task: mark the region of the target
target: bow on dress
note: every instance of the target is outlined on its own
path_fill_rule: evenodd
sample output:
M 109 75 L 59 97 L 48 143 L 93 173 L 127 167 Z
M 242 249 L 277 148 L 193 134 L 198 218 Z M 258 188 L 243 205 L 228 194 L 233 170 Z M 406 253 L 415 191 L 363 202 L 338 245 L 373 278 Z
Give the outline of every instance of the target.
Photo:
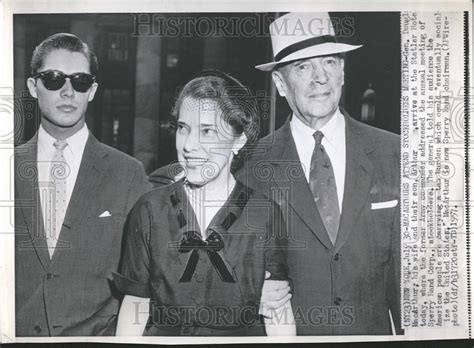
M 229 208 L 227 213 L 220 224 L 214 225 L 211 221 L 211 227 L 207 228 L 208 236 L 205 240 L 202 240 L 201 234 L 195 230 L 184 230 L 181 239 L 178 244 L 178 251 L 181 253 L 191 253 L 184 271 L 179 282 L 189 282 L 194 274 L 199 258 L 199 250 L 206 251 L 209 258 L 212 264 L 222 281 L 232 283 L 236 282 L 219 253 L 224 247 L 224 242 L 221 236 L 216 230 L 227 230 L 235 221 L 242 212 L 248 200 L 248 194 L 243 189 L 243 185 L 238 182 L 230 196 L 228 202 L 222 207 L 220 212 L 216 215 L 215 219 L 219 220 L 223 213 L 222 209 Z M 183 203 L 176 191 L 170 195 L 171 204 L 177 208 L 177 217 L 180 227 L 183 228 L 187 225 L 187 220 L 183 212 Z M 216 226 L 215 230 L 212 226 Z
M 184 253 L 192 252 L 182 276 L 179 282 L 189 282 L 194 274 L 199 258 L 199 250 L 205 250 L 214 268 L 217 272 L 222 281 L 230 283 L 235 283 L 235 280 L 227 268 L 222 258 L 217 252 L 224 248 L 224 243 L 220 235 L 215 231 L 209 228 L 210 233 L 206 240 L 202 240 L 200 234 L 195 231 L 186 231 L 183 235 L 178 250 L 179 252 Z

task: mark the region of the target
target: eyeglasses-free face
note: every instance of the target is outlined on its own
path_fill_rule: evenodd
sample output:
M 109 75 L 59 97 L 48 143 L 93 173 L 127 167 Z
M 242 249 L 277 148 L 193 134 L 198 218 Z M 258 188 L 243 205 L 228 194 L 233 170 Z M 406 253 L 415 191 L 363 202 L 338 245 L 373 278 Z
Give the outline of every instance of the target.
M 189 183 L 199 186 L 203 186 L 211 181 L 222 180 L 227 184 L 230 173 L 230 162 L 233 156 L 233 152 L 237 152 L 245 144 L 246 136 L 236 137 L 231 126 L 226 122 L 221 108 L 215 99 L 209 98 L 198 99 L 191 97 L 185 97 L 182 101 L 179 107 L 179 113 L 177 122 L 176 143 L 176 147 L 178 160 L 186 172 L 186 178 Z
M 294 61 L 274 71 L 273 76 L 274 81 L 281 96 L 285 96 L 289 105 L 297 117 L 312 128 L 317 129 L 326 123 L 336 111 L 338 108 L 342 93 L 342 89 L 344 82 L 344 61 L 339 55 L 327 55 Z
M 68 75 L 58 70 L 46 70 L 31 77 L 35 79 L 40 78 L 45 88 L 49 90 L 54 91 L 58 90 L 62 88 L 66 82 L 66 78 L 70 78 L 71 84 L 75 91 L 82 93 L 87 92 L 95 81 L 96 77 L 91 74 L 81 72 L 75 73 Z

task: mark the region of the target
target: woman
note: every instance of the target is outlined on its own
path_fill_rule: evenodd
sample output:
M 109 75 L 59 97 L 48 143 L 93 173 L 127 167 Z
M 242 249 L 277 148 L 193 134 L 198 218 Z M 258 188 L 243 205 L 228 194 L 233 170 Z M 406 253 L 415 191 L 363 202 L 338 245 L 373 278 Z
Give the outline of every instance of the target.
M 191 335 L 218 336 L 225 335 L 236 336 L 264 334 L 258 312 L 265 271 L 269 271 L 274 279 L 288 279 L 285 248 L 286 234 L 278 206 L 268 199 L 256 193 L 234 178 L 232 172 L 237 169 L 236 155 L 246 142 L 256 139 L 258 126 L 255 108 L 241 83 L 228 75 L 217 71 L 207 71 L 187 83 L 179 94 L 173 112 L 177 120 L 176 145 L 179 162 L 182 168 L 176 182 L 149 192 L 138 201 L 131 213 L 120 274 L 114 274 L 115 284 L 125 295 L 119 314 L 117 335 L 164 335 L 168 336 Z M 293 315 L 288 301 L 279 317 L 286 322 L 278 323 L 265 319 L 267 334 L 294 335 Z

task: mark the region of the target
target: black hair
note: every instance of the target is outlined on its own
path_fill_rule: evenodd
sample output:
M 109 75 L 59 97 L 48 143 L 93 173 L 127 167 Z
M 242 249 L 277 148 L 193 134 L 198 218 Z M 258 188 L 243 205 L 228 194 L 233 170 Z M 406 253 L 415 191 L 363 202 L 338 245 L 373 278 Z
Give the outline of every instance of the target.
M 187 97 L 199 100 L 208 99 L 215 101 L 221 110 L 225 122 L 231 126 L 235 136 L 240 136 L 244 133 L 250 143 L 257 139 L 259 132 L 259 126 L 256 103 L 248 88 L 235 78 L 218 70 L 212 69 L 208 69 L 202 71 L 191 80 L 179 91 L 173 108 L 171 114 L 177 122 L 179 115 L 179 110 L 182 104 L 183 100 Z
M 37 46 L 33 52 L 31 63 L 31 76 L 35 75 L 42 66 L 45 58 L 52 50 L 63 49 L 73 52 L 81 53 L 88 59 L 91 74 L 95 75 L 98 71 L 98 61 L 96 56 L 86 43 L 85 43 L 76 36 L 69 33 L 57 33 L 50 36 L 44 40 Z
M 231 166 L 231 172 L 234 173 L 242 167 L 244 162 L 245 152 L 258 137 L 260 128 L 255 98 L 251 94 L 249 88 L 243 85 L 240 81 L 228 74 L 214 69 L 208 69 L 200 72 L 195 77 L 185 84 L 178 94 L 173 108 L 171 114 L 174 120 L 174 123 L 178 121 L 180 108 L 185 98 L 191 98 L 199 100 L 208 99 L 215 101 L 222 112 L 222 118 L 231 128 L 234 136 L 246 135 L 247 142 L 236 156 L 234 156 Z

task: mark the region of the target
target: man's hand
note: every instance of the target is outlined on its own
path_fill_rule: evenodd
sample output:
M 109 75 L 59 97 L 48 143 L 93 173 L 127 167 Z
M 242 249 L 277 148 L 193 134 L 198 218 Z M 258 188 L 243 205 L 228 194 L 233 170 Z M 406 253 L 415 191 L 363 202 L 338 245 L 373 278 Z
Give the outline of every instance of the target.
M 290 288 L 288 281 L 273 280 L 269 280 L 271 274 L 266 271 L 264 284 L 262 290 L 261 302 L 260 307 L 259 313 L 266 317 L 271 318 L 273 311 L 281 308 L 291 299 Z

